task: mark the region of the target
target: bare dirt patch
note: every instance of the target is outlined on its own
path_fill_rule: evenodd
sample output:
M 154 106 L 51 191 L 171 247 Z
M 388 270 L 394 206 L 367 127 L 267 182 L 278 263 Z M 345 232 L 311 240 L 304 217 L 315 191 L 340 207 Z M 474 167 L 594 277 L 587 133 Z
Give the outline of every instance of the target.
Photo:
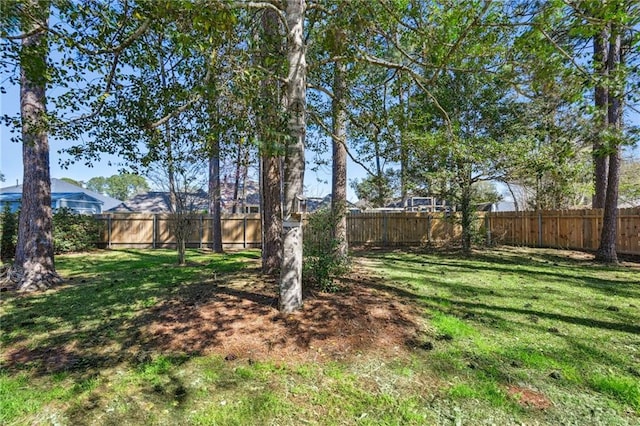
M 524 387 L 513 385 L 509 385 L 507 388 L 508 395 L 516 400 L 520 405 L 524 407 L 538 409 L 542 410 L 550 408 L 553 404 L 544 394 Z

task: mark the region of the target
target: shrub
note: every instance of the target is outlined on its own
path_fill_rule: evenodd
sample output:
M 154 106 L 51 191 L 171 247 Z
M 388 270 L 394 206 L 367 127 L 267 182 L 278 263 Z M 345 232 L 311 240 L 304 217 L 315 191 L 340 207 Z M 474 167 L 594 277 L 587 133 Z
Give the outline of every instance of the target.
M 304 234 L 303 271 L 303 279 L 317 287 L 322 291 L 334 292 L 338 290 L 338 287 L 333 280 L 345 274 L 349 271 L 349 259 L 341 256 L 338 250 L 340 243 L 333 235 L 331 231 L 335 226 L 338 218 L 328 209 L 322 209 L 309 215 Z
M 11 212 L 9 204 L 5 203 L 0 214 L 0 258 L 4 261 L 9 260 L 15 257 L 17 239 L 18 223 L 18 212 Z
M 99 237 L 99 225 L 93 216 L 77 214 L 72 213 L 69 209 L 64 208 L 57 211 L 53 217 L 53 236 L 54 252 L 57 254 L 71 252 L 84 251 L 95 247 Z

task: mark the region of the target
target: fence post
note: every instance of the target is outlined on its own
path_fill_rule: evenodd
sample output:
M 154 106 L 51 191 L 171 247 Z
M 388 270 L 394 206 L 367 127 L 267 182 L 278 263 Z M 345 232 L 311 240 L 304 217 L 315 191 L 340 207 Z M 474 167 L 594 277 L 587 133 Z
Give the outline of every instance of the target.
M 157 232 L 158 221 L 157 220 L 157 213 L 153 215 L 152 224 L 152 248 L 154 249 L 156 248 Z
M 538 211 L 538 247 L 542 247 L 542 215 L 540 211 Z
M 247 220 L 246 213 L 243 217 L 243 248 L 247 249 Z
M 111 242 L 112 238 L 112 216 L 110 213 L 107 218 L 108 226 L 108 247 L 110 250 L 112 246 Z
M 199 248 L 202 249 L 203 248 L 204 228 L 204 214 L 200 214 L 200 224 L 199 237 L 200 241 L 199 244 Z
M 427 215 L 427 242 L 430 243 L 431 241 L 431 215 L 429 212 Z

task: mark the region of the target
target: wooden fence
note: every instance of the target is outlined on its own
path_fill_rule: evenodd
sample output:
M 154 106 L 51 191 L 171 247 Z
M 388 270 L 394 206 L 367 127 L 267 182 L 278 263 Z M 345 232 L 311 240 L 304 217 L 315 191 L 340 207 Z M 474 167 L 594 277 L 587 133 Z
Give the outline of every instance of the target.
M 483 214 L 477 224 L 482 233 L 493 242 L 502 244 L 594 250 L 598 247 L 602 221 L 602 210 L 563 210 L 557 211 L 523 212 L 503 212 Z M 440 243 L 460 239 L 461 230 L 456 216 L 440 213 L 412 212 L 378 212 L 374 213 L 352 213 L 347 216 L 347 237 L 350 245 L 395 246 L 417 246 L 429 243 Z M 156 248 L 175 247 L 175 239 L 171 230 L 171 216 L 159 214 L 117 214 L 96 215 L 102 225 L 100 247 L 122 247 Z M 223 245 L 227 248 L 261 247 L 261 222 L 259 214 L 222 215 Z M 640 208 L 619 210 L 618 221 L 618 253 L 640 254 Z M 208 215 L 197 215 L 188 247 L 210 248 L 212 244 L 212 217 Z
M 95 216 L 101 224 L 101 236 L 98 246 L 104 248 L 175 248 L 176 242 L 172 229 L 174 219 L 169 214 L 141 214 L 115 213 L 113 214 L 103 214 Z M 223 245 L 228 248 L 261 247 L 261 220 L 259 214 L 245 214 L 243 215 L 222 215 L 222 225 Z M 212 248 L 213 220 L 211 215 L 200 214 L 195 216 L 191 234 L 188 240 L 188 247 L 203 248 Z
M 498 243 L 536 247 L 566 248 L 584 250 L 595 250 L 599 247 L 603 213 L 603 209 L 586 209 L 584 210 L 566 210 L 511 212 L 498 212 L 487 214 L 485 218 L 486 228 L 490 230 L 491 236 Z M 640 255 L 640 208 L 618 209 L 617 238 L 617 253 Z

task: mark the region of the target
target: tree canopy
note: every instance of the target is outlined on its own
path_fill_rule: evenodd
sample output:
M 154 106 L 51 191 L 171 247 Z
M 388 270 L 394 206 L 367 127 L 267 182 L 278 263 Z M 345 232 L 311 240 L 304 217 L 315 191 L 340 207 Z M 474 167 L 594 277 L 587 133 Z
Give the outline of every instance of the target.
M 315 150 L 318 161 L 327 161 L 328 141 L 332 144 L 334 211 L 345 208 L 347 156 L 370 175 L 352 186 L 376 205 L 422 193 L 440 193 L 471 213 L 473 187 L 490 180 L 523 186 L 531 195 L 529 208 L 562 208 L 604 202 L 604 223 L 600 259 L 615 262 L 615 214 L 618 199 L 622 149 L 636 141 L 624 110 L 637 110 L 640 61 L 640 5 L 633 0 L 594 1 L 484 1 L 370 0 L 204 1 L 32 1 L 3 3 L 0 65 L 6 84 L 20 85 L 25 95 L 30 91 L 41 105 L 30 103 L 20 116 L 3 116 L 3 122 L 14 129 L 25 150 L 40 146 L 39 158 L 25 156 L 25 167 L 48 168 L 48 138 L 67 141 L 68 160 L 94 164 L 106 153 L 120 157 L 124 171 L 146 174 L 161 169 L 176 200 L 176 176 L 201 168 L 213 192 L 219 191 L 220 158 L 234 162 L 237 183 L 251 164 L 262 173 L 262 188 L 277 188 L 263 201 L 271 240 L 277 240 L 277 228 L 293 237 L 288 227 L 304 195 L 305 150 Z M 91 187 L 122 199 L 145 187 L 133 173 L 94 181 Z M 298 271 L 301 232 L 278 249 L 285 255 L 295 246 L 295 256 L 282 257 L 281 284 L 286 288 L 291 267 Z M 32 172 L 24 185 L 45 189 L 48 172 L 39 177 Z M 344 235 L 344 222 L 338 222 L 334 235 Z M 46 191 L 37 199 L 36 205 L 45 203 Z M 470 226 L 469 217 L 463 214 L 464 229 Z

